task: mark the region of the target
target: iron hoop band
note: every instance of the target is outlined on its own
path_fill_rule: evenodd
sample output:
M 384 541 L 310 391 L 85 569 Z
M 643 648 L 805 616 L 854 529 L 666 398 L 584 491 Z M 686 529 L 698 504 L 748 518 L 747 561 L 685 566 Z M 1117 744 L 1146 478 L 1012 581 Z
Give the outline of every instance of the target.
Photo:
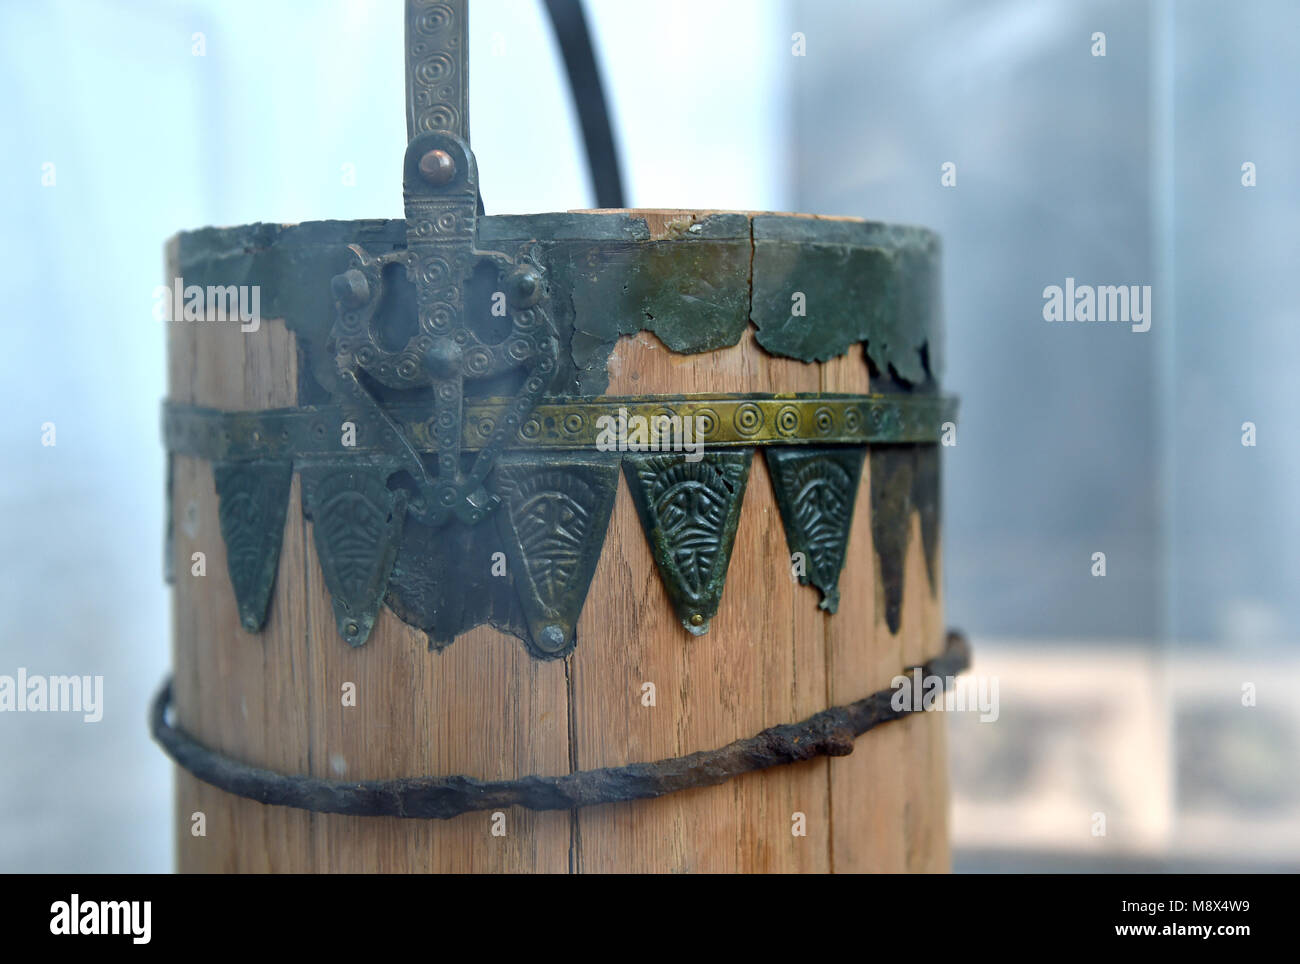
M 825 756 L 844 756 L 853 752 L 855 738 L 878 725 L 899 719 L 919 710 L 893 707 L 896 690 L 887 687 L 853 703 L 824 710 L 798 723 L 775 726 L 719 748 L 652 762 L 574 772 L 559 776 L 531 776 L 507 781 L 485 781 L 465 776 L 432 776 L 351 782 L 280 773 L 242 763 L 209 749 L 166 719 L 173 695 L 170 678 L 155 696 L 150 716 L 152 734 L 174 762 L 197 778 L 224 791 L 263 803 L 323 813 L 445 820 L 467 812 L 518 806 L 533 810 L 558 810 L 657 797 L 687 788 L 718 785 L 744 773 Z M 969 667 L 970 647 L 962 633 L 948 631 L 944 653 L 923 665 L 923 675 L 947 681 Z

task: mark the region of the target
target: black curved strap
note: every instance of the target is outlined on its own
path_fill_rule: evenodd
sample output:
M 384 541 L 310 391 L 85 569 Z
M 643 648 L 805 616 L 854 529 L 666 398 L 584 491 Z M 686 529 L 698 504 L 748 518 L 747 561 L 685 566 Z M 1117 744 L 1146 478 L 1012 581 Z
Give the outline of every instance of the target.
M 582 132 L 598 208 L 621 208 L 625 206 L 619 163 L 603 86 L 581 0 L 546 0 L 545 4 L 562 53 Z

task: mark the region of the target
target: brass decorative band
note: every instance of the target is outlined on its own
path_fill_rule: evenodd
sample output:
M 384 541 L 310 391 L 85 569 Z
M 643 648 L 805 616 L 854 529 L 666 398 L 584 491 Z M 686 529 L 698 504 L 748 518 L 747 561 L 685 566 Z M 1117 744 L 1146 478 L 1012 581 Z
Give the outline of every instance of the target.
M 875 727 L 925 709 L 915 701 L 897 700 L 898 690 L 888 687 L 847 705 L 831 707 L 797 723 L 775 726 L 722 747 L 653 762 L 573 772 L 559 776 L 533 775 L 514 780 L 486 781 L 466 776 L 429 776 L 367 781 L 340 781 L 302 775 L 288 775 L 242 763 L 210 749 L 167 720 L 173 689 L 169 679 L 155 696 L 150 715 L 152 735 L 174 761 L 197 778 L 224 791 L 269 805 L 287 806 L 314 812 L 444 820 L 463 813 L 517 806 L 533 810 L 555 810 L 657 797 L 681 790 L 720 784 L 744 773 L 825 756 L 851 755 L 856 737 Z M 949 631 L 944 652 L 921 667 L 923 677 L 939 679 L 945 688 L 970 665 L 970 647 L 964 635 Z
M 674 438 L 711 446 L 743 447 L 810 444 L 938 443 L 945 423 L 956 419 L 957 399 L 940 395 L 857 395 L 804 393 L 551 398 L 539 404 L 508 439 L 507 449 L 587 450 L 617 448 L 619 439 L 650 451 L 667 450 Z M 166 401 L 163 420 L 165 444 L 170 452 L 218 461 L 289 459 L 314 456 L 381 455 L 394 451 L 398 443 L 389 426 L 368 412 L 348 411 L 336 405 L 232 413 Z M 466 402 L 462 449 L 481 450 L 510 411 L 511 399 L 492 398 Z M 437 452 L 431 407 L 397 403 L 388 410 L 418 452 Z

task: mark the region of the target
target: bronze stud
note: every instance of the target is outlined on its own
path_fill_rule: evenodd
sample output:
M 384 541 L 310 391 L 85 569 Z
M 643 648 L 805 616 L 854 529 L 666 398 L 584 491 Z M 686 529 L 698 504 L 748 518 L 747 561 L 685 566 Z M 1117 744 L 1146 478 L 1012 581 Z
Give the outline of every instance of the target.
M 420 158 L 419 169 L 421 176 L 430 184 L 436 186 L 443 186 L 447 184 L 455 177 L 456 171 L 455 161 L 449 153 L 440 149 L 435 149 L 427 152 Z

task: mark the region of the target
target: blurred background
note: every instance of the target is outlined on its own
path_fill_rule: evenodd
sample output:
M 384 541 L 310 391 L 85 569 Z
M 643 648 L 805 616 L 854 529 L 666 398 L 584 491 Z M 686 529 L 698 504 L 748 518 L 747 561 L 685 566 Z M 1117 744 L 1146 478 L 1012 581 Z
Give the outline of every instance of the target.
M 1271 870 L 1300 868 L 1300 650 L 1300 528 L 1296 303 L 1300 58 L 1300 7 L 1285 0 L 1246 3 L 1006 0 L 656 0 L 587 0 L 632 206 L 789 210 L 925 224 L 944 237 L 947 388 L 963 398 L 958 444 L 945 452 L 944 562 L 949 622 L 970 632 L 980 675 L 999 680 L 999 720 L 950 716 L 955 870 Z M 89 726 L 74 714 L 0 714 L 0 871 L 168 871 L 171 867 L 171 766 L 146 736 L 145 706 L 169 666 L 169 597 L 162 581 L 164 329 L 150 316 L 167 236 L 208 224 L 402 216 L 398 169 L 404 146 L 401 4 L 395 0 L 70 0 L 0 6 L 0 250 L 8 348 L 0 359 L 4 472 L 0 476 L 0 671 L 104 676 L 104 720 Z M 489 214 L 566 210 L 594 203 L 557 48 L 538 0 L 472 0 L 473 136 Z M 1044 322 L 1043 289 L 1069 279 L 1092 285 L 1152 285 L 1152 327 Z

